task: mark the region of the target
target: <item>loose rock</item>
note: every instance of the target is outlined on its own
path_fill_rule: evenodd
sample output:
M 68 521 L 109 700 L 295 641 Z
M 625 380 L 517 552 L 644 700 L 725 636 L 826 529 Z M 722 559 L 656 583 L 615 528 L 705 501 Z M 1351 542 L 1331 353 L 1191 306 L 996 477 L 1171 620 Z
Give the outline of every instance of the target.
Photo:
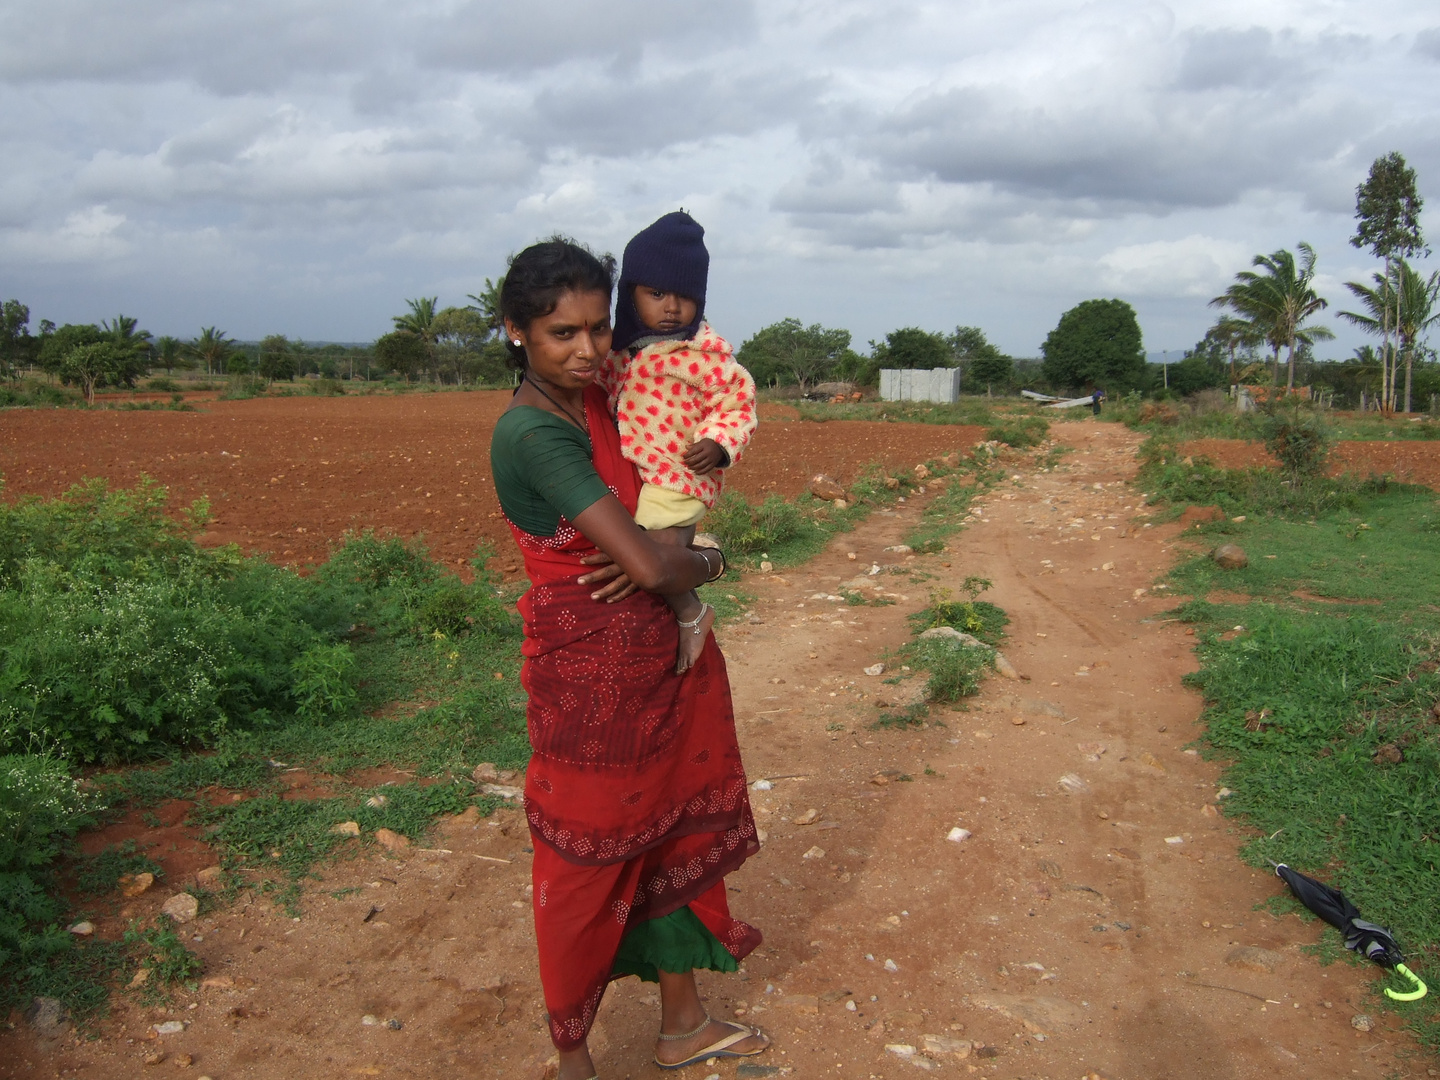
M 89 936 L 93 934 L 95 929 L 93 923 L 86 921 L 80 921 L 68 927 L 68 932 L 77 936 Z
M 823 859 L 826 854 L 825 850 L 817 846 L 813 846 L 802 855 L 802 859 L 810 860 Z
M 817 808 L 809 808 L 803 813 L 792 819 L 792 824 L 803 826 L 810 825 L 819 819 L 820 814 Z
M 386 849 L 393 852 L 402 852 L 408 850 L 411 845 L 410 839 L 389 829 L 382 828 L 376 830 L 374 835 L 377 842 Z
M 170 897 L 161 908 L 161 914 L 168 916 L 178 924 L 185 924 L 195 919 L 198 914 L 198 900 L 188 892 L 182 892 Z
M 1225 544 L 1216 548 L 1211 558 L 1223 569 L 1230 570 L 1245 568 L 1248 564 L 1248 557 L 1242 548 L 1233 544 Z
M 181 1068 L 188 1068 L 192 1066 L 194 1062 L 193 1056 L 189 1054 L 177 1054 L 172 1060 L 175 1066 Z
M 1372 759 L 1375 764 L 1381 765 L 1400 764 L 1404 759 L 1403 753 L 1395 743 L 1386 743 L 1378 747 Z
M 883 966 L 885 971 L 892 973 L 896 973 L 900 970 L 893 960 L 887 958 L 884 962 Z
M 838 499 L 844 500 L 845 490 L 837 481 L 825 474 L 815 474 L 808 483 L 808 490 L 811 495 L 820 500 L 828 502 L 832 502 Z
M 886 669 L 884 663 L 878 663 L 862 669 L 865 676 L 877 677 L 883 674 Z
M 346 821 L 333 825 L 328 831 L 334 835 L 357 837 L 361 835 L 361 829 L 357 821 Z
M 1075 773 L 1068 773 L 1060 777 L 1057 783 L 1060 788 L 1066 792 L 1072 794 L 1087 793 L 1090 789 L 1090 785 Z
M 913 471 L 917 480 L 926 480 L 930 475 L 930 471 L 927 466 L 923 464 L 916 465 Z
M 493 783 L 499 780 L 496 764 L 489 762 L 482 762 L 476 766 L 472 773 L 472 778 L 475 783 Z
M 1353 1016 L 1350 1022 L 1352 1027 L 1361 1032 L 1368 1032 L 1374 1029 L 1375 1025 L 1375 1021 L 1369 1016 L 1365 1014 L 1358 1014 Z
M 1081 1008 L 1062 998 L 1042 996 L 989 994 L 972 997 L 972 1004 L 980 1008 L 992 1010 L 1020 1023 L 1031 1033 L 1049 1035 L 1079 1028 L 1085 1023 L 1085 1014 Z M 982 1052 L 977 1050 L 978 1056 L 987 1056 Z
M 960 1058 L 968 1057 L 972 1048 L 972 1042 L 965 1040 L 959 1040 L 937 1035 L 927 1034 L 922 1037 L 923 1050 L 928 1054 L 952 1054 Z
M 154 875 L 148 872 L 122 875 L 117 882 L 122 895 L 128 898 L 137 897 L 149 889 L 154 884 Z
M 152 1052 L 143 1059 L 143 1063 L 147 1066 L 161 1065 L 168 1055 L 164 1050 Z
M 163 1036 L 183 1033 L 186 1025 L 183 1021 L 173 1020 L 152 1025 L 154 1031 L 159 1035 Z
M 62 1034 L 68 1022 L 66 1009 L 60 1000 L 52 997 L 39 996 L 35 998 L 24 1014 L 25 1021 L 40 1035 L 47 1038 L 52 1038 Z
M 954 827 L 948 833 L 946 839 L 952 842 L 961 843 L 973 835 L 970 831 L 960 827 Z
M 196 886 L 207 891 L 213 890 L 219 886 L 223 875 L 223 868 L 217 864 L 197 871 L 194 877 Z
M 485 784 L 480 786 L 480 793 L 490 795 L 500 798 L 512 800 L 518 800 L 523 798 L 523 789 L 499 784 Z
M 997 650 L 994 656 L 995 667 L 998 673 L 1004 678 L 1017 681 L 1020 677 L 1018 672 L 1003 654 Z

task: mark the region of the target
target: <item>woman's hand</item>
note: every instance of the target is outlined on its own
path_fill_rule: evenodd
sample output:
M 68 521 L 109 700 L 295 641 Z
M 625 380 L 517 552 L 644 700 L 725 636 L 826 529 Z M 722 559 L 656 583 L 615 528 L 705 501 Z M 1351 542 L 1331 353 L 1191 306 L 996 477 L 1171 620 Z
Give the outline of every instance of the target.
M 726 452 L 714 439 L 705 438 L 697 441 L 682 455 L 682 460 L 687 469 L 699 476 L 709 475 L 726 460 Z
M 578 583 L 585 585 L 610 580 L 609 584 L 591 594 L 592 599 L 613 603 L 624 599 L 634 593 L 638 588 L 611 558 L 603 552 L 597 552 L 582 559 L 582 564 L 598 566 L 602 568 L 577 578 Z

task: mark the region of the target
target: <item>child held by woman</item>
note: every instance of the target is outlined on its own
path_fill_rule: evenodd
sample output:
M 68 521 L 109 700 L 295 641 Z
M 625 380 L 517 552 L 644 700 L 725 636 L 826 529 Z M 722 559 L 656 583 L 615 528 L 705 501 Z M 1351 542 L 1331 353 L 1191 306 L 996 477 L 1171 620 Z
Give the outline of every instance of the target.
M 749 373 L 735 360 L 731 346 L 704 321 L 709 260 L 702 227 L 683 211 L 666 214 L 634 237 L 625 247 L 619 283 L 612 349 L 598 374 L 620 431 L 622 454 L 637 466 L 643 484 L 634 520 L 658 541 L 687 546 L 695 541 L 696 526 L 714 505 L 723 488 L 723 471 L 737 463 L 756 427 L 755 384 Z M 714 610 L 693 591 L 665 597 L 681 628 L 676 672 L 687 671 L 697 661 L 714 621 Z

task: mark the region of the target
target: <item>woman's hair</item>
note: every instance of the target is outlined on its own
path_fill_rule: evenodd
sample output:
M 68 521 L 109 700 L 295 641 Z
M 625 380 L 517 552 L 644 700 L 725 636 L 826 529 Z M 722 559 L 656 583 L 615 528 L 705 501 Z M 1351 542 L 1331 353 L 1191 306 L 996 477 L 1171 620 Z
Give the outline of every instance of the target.
M 518 252 L 511 260 L 500 291 L 500 313 L 518 328 L 528 329 L 533 320 L 553 312 L 565 292 L 603 292 L 608 299 L 612 296 L 616 263 L 610 254 L 598 256 L 585 246 L 559 234 Z M 516 345 L 507 337 L 505 343 L 511 365 L 523 371 L 526 362 L 524 348 Z

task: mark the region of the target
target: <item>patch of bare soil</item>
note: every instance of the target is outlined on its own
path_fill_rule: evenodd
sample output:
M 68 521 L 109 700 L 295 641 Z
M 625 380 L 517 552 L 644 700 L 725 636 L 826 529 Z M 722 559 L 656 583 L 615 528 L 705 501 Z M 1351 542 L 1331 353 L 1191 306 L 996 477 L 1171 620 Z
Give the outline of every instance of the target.
M 1254 910 L 1280 883 L 1235 858 L 1245 832 L 1216 813 L 1218 767 L 1188 752 L 1201 702 L 1179 682 L 1194 663 L 1185 629 L 1160 617 L 1170 602 L 1149 587 L 1173 556 L 1177 525 L 1149 527 L 1129 485 L 1137 436 L 1115 425 L 1080 423 L 1058 429 L 1077 449 L 1057 472 L 1021 475 L 984 498 L 975 523 L 938 556 L 906 557 L 883 550 L 901 540 L 924 500 L 878 515 L 800 570 L 746 581 L 758 598 L 750 618 L 722 631 L 749 774 L 774 785 L 752 795 L 765 840 L 761 853 L 729 880 L 733 910 L 765 931 L 766 941 L 735 976 L 702 976 L 711 1012 L 765 1026 L 775 1043 L 760 1062 L 793 1077 L 901 1078 L 929 1069 L 960 1075 L 1148 1080 L 1416 1076 L 1409 1038 L 1387 1017 L 1366 1034 L 1352 1028 L 1374 973 L 1344 964 L 1323 968 L 1299 950 L 1319 937 L 1318 925 Z M 47 1050 L 22 1031 L 2 1036 L 12 1076 L 132 1078 L 155 1051 L 194 1055 L 193 1071 L 222 1080 L 281 1077 L 538 1077 L 548 1056 L 531 921 L 529 832 L 518 809 L 442 823 L 428 848 L 391 856 L 375 849 L 324 869 L 297 923 L 254 894 L 194 924 L 208 982 L 164 1010 L 146 1010 L 122 994 L 95 1041 L 67 1040 Z M 1012 620 L 1006 652 L 1023 679 L 991 679 L 965 709 L 937 710 L 922 730 L 871 730 L 880 705 L 915 697 L 916 678 L 888 684 L 909 613 L 971 573 L 987 576 Z M 591 1042 L 604 1080 L 647 1077 L 659 1013 L 653 986 L 628 979 L 610 988 Z M 838 584 L 878 564 L 894 605 L 853 607 L 830 599 Z M 733 1061 L 689 1070 L 690 1075 L 737 1077 Z M 162 1018 L 188 1022 L 182 1035 L 147 1035 Z M 877 661 L 893 666 L 879 677 L 862 673 Z
M 1440 491 L 1440 441 L 1391 440 L 1387 441 L 1343 441 L 1336 444 L 1328 465 L 1328 473 L 1333 476 L 1349 473 L 1362 477 L 1373 475 L 1389 475 L 1402 482 L 1424 485 Z M 1218 466 L 1226 468 L 1275 467 L 1279 462 L 1259 444 L 1241 440 L 1208 438 L 1183 442 L 1180 448 L 1182 454 L 1207 457 Z
M 213 517 L 201 541 L 216 545 L 232 543 L 287 563 L 318 563 L 347 530 L 373 528 L 406 537 L 422 534 L 439 560 L 463 568 L 481 541 L 493 543 L 513 577 L 519 561 L 495 496 L 489 462 L 490 432 L 511 398 L 508 390 L 319 398 L 301 397 L 208 402 L 193 412 L 50 409 L 5 411 L 0 422 L 0 469 L 6 498 L 58 494 L 88 476 L 129 486 L 145 474 L 170 488 L 174 506 L 209 498 Z M 761 426 L 746 456 L 727 478 L 731 488 L 754 500 L 772 492 L 788 497 L 803 491 L 813 473 L 824 472 L 847 484 L 871 462 L 890 468 L 967 449 L 983 436 L 982 428 L 853 421 L 802 424 L 792 406 L 763 405 Z

